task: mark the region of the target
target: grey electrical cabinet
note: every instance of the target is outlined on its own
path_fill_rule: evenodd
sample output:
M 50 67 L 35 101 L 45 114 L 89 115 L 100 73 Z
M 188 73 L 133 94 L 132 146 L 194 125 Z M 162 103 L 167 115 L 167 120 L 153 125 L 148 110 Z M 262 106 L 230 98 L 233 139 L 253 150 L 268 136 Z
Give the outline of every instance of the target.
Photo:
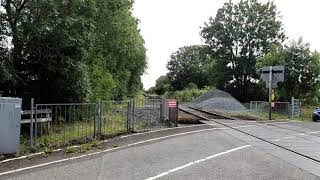
M 15 153 L 19 149 L 20 141 L 20 136 L 21 110 L 22 100 L 19 98 L 8 98 L 0 97 L 0 154 L 6 154 Z

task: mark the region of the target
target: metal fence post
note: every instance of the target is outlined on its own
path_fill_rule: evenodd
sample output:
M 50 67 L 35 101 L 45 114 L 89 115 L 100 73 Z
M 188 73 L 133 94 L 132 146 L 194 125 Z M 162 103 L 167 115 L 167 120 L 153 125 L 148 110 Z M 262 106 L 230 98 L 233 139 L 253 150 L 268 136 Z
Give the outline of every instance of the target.
M 176 104 L 177 102 L 176 111 L 175 123 L 175 127 L 178 127 L 178 122 L 179 114 L 178 116 L 179 110 L 179 103 L 177 100 Z
M 291 119 L 293 119 L 294 115 L 294 97 L 292 97 L 291 100 Z
M 132 131 L 136 130 L 135 129 L 134 127 L 135 119 L 135 99 L 133 99 L 132 102 L 132 123 L 131 121 L 132 125 Z
M 103 103 L 100 99 L 99 104 L 99 115 L 98 122 L 99 120 L 98 125 L 99 123 L 98 127 L 99 125 L 98 130 L 99 138 L 101 137 L 102 133 L 102 126 L 103 128 L 104 119 L 103 115 L 104 109 Z
M 163 107 L 163 100 L 160 104 L 160 121 L 163 122 L 164 121 L 163 112 L 164 112 L 163 109 L 164 105 Z
M 33 130 L 33 116 L 34 118 L 33 113 L 34 113 L 33 110 L 34 104 L 34 100 L 35 99 L 31 98 L 31 108 L 30 123 L 30 146 L 32 149 L 33 145 L 33 133 L 34 135 Z
M 131 106 L 131 102 L 130 100 L 127 104 L 127 132 L 130 133 L 131 132 L 130 119 L 130 112 Z
M 37 110 L 38 112 L 37 108 L 37 104 L 34 104 L 35 108 L 34 119 L 35 119 L 34 134 L 34 141 L 35 145 L 37 142 L 37 136 L 38 134 L 37 129 L 38 131 L 37 124 L 37 117 L 38 115 L 37 112 L 38 114 Z

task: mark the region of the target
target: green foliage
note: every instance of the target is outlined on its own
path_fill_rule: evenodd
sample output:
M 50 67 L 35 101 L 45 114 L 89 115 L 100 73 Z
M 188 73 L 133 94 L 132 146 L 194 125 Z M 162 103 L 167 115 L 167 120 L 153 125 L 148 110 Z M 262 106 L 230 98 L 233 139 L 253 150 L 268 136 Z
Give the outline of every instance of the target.
M 179 91 L 170 91 L 165 94 L 166 98 L 171 98 L 176 99 L 180 102 L 190 102 L 194 100 L 196 98 L 209 91 L 210 89 L 209 87 L 205 87 L 201 89 L 194 87 L 194 85 L 191 85 L 191 88 L 190 86 L 183 90 Z
M 91 150 L 92 149 L 92 145 L 87 143 L 85 144 L 80 145 L 79 150 L 80 153 L 84 153 Z
M 217 15 L 213 18 L 211 17 L 202 30 L 201 34 L 206 43 L 210 48 L 210 53 L 215 60 L 215 65 L 211 67 L 210 73 L 214 78 L 214 83 L 217 88 L 224 90 L 226 90 L 241 101 L 247 101 L 255 96 L 260 96 L 260 93 L 254 90 L 259 89 L 255 83 L 255 82 L 259 77 L 256 71 L 255 67 L 257 59 L 261 57 L 270 50 L 272 44 L 281 44 L 285 39 L 281 22 L 275 6 L 273 2 L 261 3 L 256 0 L 244 0 L 235 5 L 232 1 L 225 3 L 223 7 L 218 10 Z
M 7 96 L 18 96 L 24 98 L 36 97 L 37 102 L 75 102 L 91 100 L 116 98 L 120 99 L 125 96 L 135 95 L 141 88 L 141 82 L 140 77 L 143 73 L 146 66 L 146 60 L 144 42 L 138 29 L 138 20 L 133 17 L 131 11 L 134 2 L 130 0 L 81 0 L 55 1 L 39 0 L 35 1 L 27 0 L 6 0 L 1 4 L 0 19 L 1 17 L 0 38 L 0 92 Z M 11 38 L 11 43 L 3 43 Z
M 188 83 L 195 83 L 199 88 L 203 88 L 205 86 L 209 84 L 209 78 L 207 72 L 207 65 L 212 61 L 207 51 L 207 47 L 203 46 L 195 45 L 193 46 L 189 46 L 183 47 L 171 55 L 171 58 L 167 65 L 168 72 L 167 76 L 171 83 L 172 87 L 176 90 L 181 90 L 187 87 Z
M 73 146 L 71 147 L 66 147 L 64 150 L 65 153 L 68 154 L 77 153 L 79 150 L 79 148 Z
M 101 143 L 96 139 L 93 141 L 92 141 L 91 145 L 92 147 L 101 148 Z
M 308 44 L 304 44 L 301 38 L 296 42 L 292 41 L 291 43 L 283 47 L 279 46 L 274 46 L 268 54 L 263 58 L 261 58 L 257 64 L 257 67 L 260 68 L 263 66 L 278 65 L 285 65 L 285 81 L 279 84 L 277 91 L 278 98 L 283 101 L 290 101 L 291 97 L 299 98 L 303 100 L 308 103 L 317 103 L 319 95 L 320 79 L 320 57 L 319 53 L 311 51 Z
M 156 81 L 156 86 L 151 88 L 150 88 L 148 92 L 151 94 L 155 93 L 159 95 L 164 95 L 166 92 L 170 90 L 171 86 L 170 82 L 167 76 L 160 76 Z
M 43 155 L 44 157 L 48 157 L 49 155 L 53 153 L 53 148 L 49 147 L 45 147 L 43 151 Z

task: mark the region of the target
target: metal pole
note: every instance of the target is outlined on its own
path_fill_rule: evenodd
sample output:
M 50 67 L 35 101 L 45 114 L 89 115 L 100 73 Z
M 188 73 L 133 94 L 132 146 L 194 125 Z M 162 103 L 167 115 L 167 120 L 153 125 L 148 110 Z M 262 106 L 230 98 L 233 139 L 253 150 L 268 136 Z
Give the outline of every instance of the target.
M 130 133 L 131 132 L 130 121 L 130 115 L 131 101 L 127 102 L 127 132 Z
M 293 120 L 294 114 L 294 107 L 295 109 L 294 105 L 295 107 L 294 102 L 294 97 L 292 97 L 291 102 L 291 117 Z
M 135 119 L 135 99 L 133 99 L 132 102 L 132 131 L 136 130 L 135 129 L 134 127 Z
M 103 116 L 105 115 L 104 112 L 104 102 L 100 100 L 99 109 L 100 107 L 99 117 L 100 115 L 99 120 L 99 138 L 101 138 L 102 133 L 103 135 L 104 120 L 105 117 Z
M 272 118 L 272 66 L 269 66 L 269 120 L 273 119 Z
M 32 98 L 31 98 L 31 108 L 30 123 L 30 146 L 32 149 L 33 145 L 33 116 L 34 118 L 33 114 L 34 112 L 33 111 L 34 103 L 34 99 Z

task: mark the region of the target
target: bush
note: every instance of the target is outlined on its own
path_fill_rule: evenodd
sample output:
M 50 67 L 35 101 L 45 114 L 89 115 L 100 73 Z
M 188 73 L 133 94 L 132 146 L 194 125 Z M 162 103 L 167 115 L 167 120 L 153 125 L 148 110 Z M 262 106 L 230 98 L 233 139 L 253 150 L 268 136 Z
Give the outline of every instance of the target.
M 171 98 L 176 99 L 181 102 L 190 102 L 194 100 L 196 98 L 209 91 L 210 89 L 210 87 L 204 87 L 202 90 L 192 86 L 180 91 L 176 91 L 172 92 L 172 91 L 166 93 L 165 96 L 167 98 Z

